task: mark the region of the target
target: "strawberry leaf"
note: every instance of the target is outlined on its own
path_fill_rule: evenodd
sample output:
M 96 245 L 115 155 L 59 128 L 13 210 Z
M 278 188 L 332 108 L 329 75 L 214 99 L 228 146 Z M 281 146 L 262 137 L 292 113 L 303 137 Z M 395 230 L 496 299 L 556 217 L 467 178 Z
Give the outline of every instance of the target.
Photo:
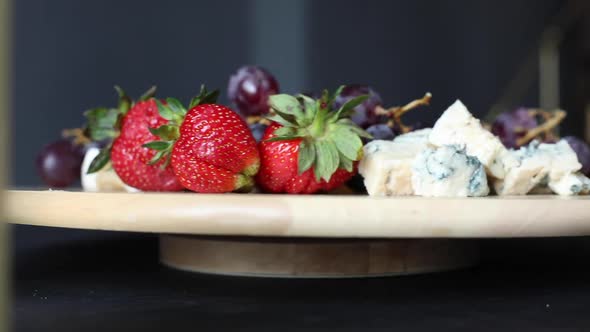
M 153 165 L 157 163 L 164 155 L 167 151 L 163 150 L 162 151 L 158 151 L 152 158 L 148 163 L 148 165 Z
M 217 102 L 217 99 L 219 95 L 219 90 L 215 90 L 211 92 L 208 92 L 205 86 L 206 85 L 201 85 L 201 87 L 200 91 L 198 95 L 192 98 L 189 104 L 189 109 L 191 109 L 198 105 L 203 104 L 212 104 Z
M 179 131 L 179 127 L 174 125 L 163 125 L 157 128 L 148 128 L 151 133 L 156 136 L 161 140 L 168 141 L 177 139 L 180 136 Z
M 275 114 L 269 117 L 267 117 L 267 120 L 275 122 L 280 124 L 285 127 L 293 127 L 297 124 L 295 124 L 280 116 Z
M 197 96 L 198 97 L 193 97 L 190 102 L 188 108 L 189 110 L 193 108 L 201 103 L 201 98 Z
M 120 114 L 118 109 L 101 107 L 89 110 L 84 113 L 87 119 L 87 126 L 89 137 L 94 141 L 101 141 L 105 139 L 117 137 L 118 131 L 117 127 L 118 118 Z
M 344 119 L 339 119 L 336 124 L 348 126 L 350 130 L 354 131 L 353 132 L 361 137 L 371 139 L 373 138 L 369 133 L 359 127 L 351 120 L 347 118 L 342 118 Z
M 99 154 L 93 159 L 87 171 L 87 174 L 91 174 L 96 172 L 102 169 L 109 161 L 110 160 L 111 146 L 108 146 L 100 150 Z
M 214 104 L 216 103 L 220 93 L 219 90 L 215 90 L 205 95 L 202 99 L 200 103 L 201 104 Z
M 274 131 L 274 135 L 277 136 L 293 136 L 296 132 L 295 128 L 291 127 L 280 127 Z
M 164 151 L 169 150 L 172 145 L 172 142 L 162 141 L 153 141 L 143 144 L 142 147 L 143 147 L 158 151 Z
M 165 160 L 162 164 L 160 168 L 163 170 L 167 168 L 170 163 L 172 153 L 168 153 Z
M 336 118 L 343 118 L 348 117 L 354 112 L 354 108 L 362 103 L 366 100 L 367 100 L 369 96 L 367 95 L 362 95 L 353 98 L 349 100 L 344 104 L 339 109 L 336 114 Z
M 306 126 L 310 125 L 313 121 L 313 119 L 314 119 L 318 109 L 317 105 L 316 100 L 307 96 L 300 94 L 298 97 L 303 105 L 304 109 L 304 118 L 301 122 L 301 126 Z
M 175 98 L 166 98 L 167 105 L 171 110 L 173 112 L 178 116 L 183 116 L 185 115 L 187 111 L 179 100 Z
M 295 97 L 285 94 L 277 94 L 269 97 L 269 101 L 270 107 L 276 111 L 280 114 L 287 114 L 295 117 L 296 120 L 303 117 L 303 112 L 302 107 L 299 101 Z
M 319 141 L 315 142 L 316 157 L 316 161 L 314 171 L 317 181 L 323 179 L 328 182 L 332 175 L 337 169 L 339 165 L 339 156 L 338 151 L 334 143 L 330 141 L 324 140 Z
M 121 114 L 126 114 L 130 108 L 132 104 L 133 103 L 131 99 L 120 87 L 116 85 L 115 87 L 114 87 L 118 94 L 119 98 L 118 109 Z
M 206 88 L 204 84 L 202 84 L 198 95 L 192 98 L 189 104 L 189 109 L 191 109 L 196 106 L 200 104 L 201 100 L 206 94 L 207 93 Z
M 349 172 L 352 172 L 353 170 L 353 161 L 345 156 L 341 153 L 340 154 L 340 163 L 339 168 L 344 169 Z
M 305 140 L 302 140 L 299 146 L 298 163 L 298 174 L 301 174 L 309 169 L 313 164 L 316 158 L 316 153 L 314 144 L 311 143 Z
M 160 100 L 156 99 L 155 99 L 158 109 L 158 111 L 161 117 L 169 121 L 175 119 L 175 113 L 166 105 L 162 104 Z
M 157 89 L 156 86 L 152 86 L 140 96 L 139 101 L 145 101 L 149 99 L 154 97 Z
M 276 115 L 281 117 L 286 121 L 292 124 L 292 126 L 297 126 L 297 122 L 294 116 L 289 114 L 283 113 L 282 112 L 278 110 L 274 110 L 276 114 Z
M 322 95 L 320 99 L 319 100 L 321 105 L 321 103 L 325 104 L 325 107 L 327 107 L 329 106 L 328 102 L 329 103 L 331 99 L 331 97 L 328 90 L 326 89 L 325 88 L 322 92 Z
M 330 105 L 331 106 L 336 98 L 341 94 L 343 90 L 346 86 L 344 85 L 340 85 L 342 86 L 339 86 L 328 101 L 328 105 Z
M 357 160 L 359 152 L 363 145 L 361 140 L 358 135 L 351 130 L 350 127 L 341 126 L 337 126 L 331 133 L 331 137 L 340 153 L 347 158 L 351 160 Z

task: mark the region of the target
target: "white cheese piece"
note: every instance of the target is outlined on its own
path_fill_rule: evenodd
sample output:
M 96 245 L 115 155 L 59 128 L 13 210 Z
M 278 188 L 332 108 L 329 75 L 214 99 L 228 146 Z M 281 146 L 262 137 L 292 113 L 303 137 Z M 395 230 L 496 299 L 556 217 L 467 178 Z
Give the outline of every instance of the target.
M 98 155 L 100 150 L 97 148 L 91 147 L 86 152 L 82 163 L 81 170 L 81 184 L 84 191 L 93 192 L 98 192 L 97 181 L 97 173 L 87 174 L 87 172 L 93 159 Z
M 394 141 L 375 140 L 364 146 L 364 156 L 359 165 L 359 172 L 364 178 L 364 183 L 369 195 L 374 196 L 390 196 L 413 195 L 413 190 L 411 180 L 411 169 L 413 161 L 418 153 L 427 147 L 427 139 L 430 129 L 425 129 L 398 136 Z
M 87 172 L 93 159 L 99 154 L 100 150 L 96 146 L 88 149 L 84 157 L 81 169 L 81 182 L 83 190 L 87 192 L 99 192 L 103 191 L 108 192 L 116 192 L 121 191 L 134 192 L 138 192 L 141 190 L 125 185 L 120 179 L 111 167 L 110 163 L 104 166 L 101 170 L 91 174 L 87 174 Z
M 467 155 L 464 147 L 453 145 L 436 148 L 427 148 L 420 153 L 414 160 L 412 171 L 412 184 L 415 194 L 420 196 L 443 197 L 453 197 L 486 196 L 489 192 L 485 170 L 482 164 L 477 158 Z
M 434 145 L 440 147 L 446 145 L 456 145 L 465 146 L 467 155 L 476 157 L 484 166 L 486 171 L 489 175 L 500 179 L 504 178 L 506 168 L 514 163 L 501 141 L 490 132 L 483 127 L 480 121 L 472 115 L 461 101 L 458 100 L 446 110 L 436 122 L 429 137 L 429 142 Z
M 549 175 L 549 184 L 553 181 L 558 181 L 564 176 L 579 171 L 582 166 L 577 159 L 577 155 L 575 152 L 565 140 L 561 140 L 554 144 L 543 143 L 538 145 L 538 150 L 540 153 L 544 153 L 550 156 L 551 160 Z
M 535 189 L 535 193 L 546 193 L 547 186 L 554 192 L 561 195 L 569 195 L 578 193 L 571 193 L 566 189 L 570 184 L 574 186 L 573 182 L 576 177 L 572 174 L 581 169 L 581 164 L 577 161 L 577 156 L 566 141 L 562 140 L 554 144 L 545 143 L 541 144 L 537 141 L 533 141 L 527 146 L 515 151 L 513 149 L 509 152 L 517 162 L 517 164 L 507 169 L 505 178 L 502 180 L 494 180 L 494 187 L 498 195 L 524 195 Z
M 570 196 L 572 195 L 587 194 L 590 192 L 590 179 L 580 173 L 569 173 L 556 180 L 549 182 L 549 188 L 555 193 L 559 195 Z
M 509 150 L 510 158 L 515 161 L 514 165 L 506 170 L 505 179 L 494 179 L 493 185 L 497 195 L 525 195 L 535 188 L 540 186 L 543 181 L 548 181 L 549 167 L 551 165 L 552 159 L 548 154 L 539 152 L 537 143 L 532 142 L 529 146 L 523 147 L 518 150 Z

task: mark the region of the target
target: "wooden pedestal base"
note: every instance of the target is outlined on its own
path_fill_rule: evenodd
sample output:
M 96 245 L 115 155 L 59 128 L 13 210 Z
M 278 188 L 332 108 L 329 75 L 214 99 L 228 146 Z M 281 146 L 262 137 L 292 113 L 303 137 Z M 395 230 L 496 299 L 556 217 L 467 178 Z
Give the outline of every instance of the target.
M 477 244 L 467 240 L 429 239 L 312 239 L 290 238 L 239 238 L 160 235 L 160 260 L 164 265 L 185 271 L 231 275 L 266 277 L 341 278 L 354 277 L 391 276 L 433 272 L 467 267 L 476 264 L 478 257 Z

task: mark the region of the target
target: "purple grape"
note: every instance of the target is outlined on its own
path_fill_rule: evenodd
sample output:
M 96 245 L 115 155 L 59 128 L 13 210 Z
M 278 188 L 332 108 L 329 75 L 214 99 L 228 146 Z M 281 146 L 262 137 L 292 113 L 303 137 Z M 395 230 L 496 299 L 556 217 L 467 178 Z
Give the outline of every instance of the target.
M 393 130 L 386 124 L 376 124 L 368 127 L 366 130 L 375 140 L 392 140 L 395 136 L 395 134 Z
M 254 123 L 249 125 L 250 130 L 256 141 L 256 142 L 260 142 L 261 141 L 265 131 L 267 129 L 267 125 L 266 125 L 259 123 Z
M 567 141 L 572 149 L 577 153 L 578 160 L 582 165 L 581 171 L 585 176 L 590 176 L 590 148 L 586 142 L 576 137 L 572 136 L 569 136 L 562 138 Z
M 496 119 L 492 125 L 492 133 L 499 137 L 504 145 L 509 148 L 518 148 L 517 140 L 525 135 L 527 131 L 538 126 L 539 124 L 535 116 L 530 114 L 527 108 L 519 108 L 514 111 L 502 113 Z
M 84 151 L 83 147 L 75 145 L 67 139 L 62 139 L 44 146 L 39 153 L 36 160 L 36 166 L 38 173 L 46 184 L 51 187 L 61 188 L 66 187 L 71 185 L 80 178 L 81 165 L 84 155 Z
M 347 85 L 342 91 L 341 94 L 337 96 L 334 102 L 334 108 L 337 109 L 349 100 L 355 97 L 368 94 L 369 98 L 355 108 L 355 112 L 352 114 L 351 119 L 362 128 L 366 128 L 379 122 L 379 118 L 376 112 L 376 106 L 382 105 L 382 100 L 378 93 L 368 86 L 356 84 L 351 85 Z
M 236 73 L 230 76 L 228 87 L 228 94 L 229 98 L 236 106 L 238 111 L 244 116 L 264 115 L 268 113 L 269 109 L 268 102 L 268 96 L 279 93 L 279 85 L 275 78 L 267 71 L 261 67 L 251 66 L 245 66 L 238 69 Z

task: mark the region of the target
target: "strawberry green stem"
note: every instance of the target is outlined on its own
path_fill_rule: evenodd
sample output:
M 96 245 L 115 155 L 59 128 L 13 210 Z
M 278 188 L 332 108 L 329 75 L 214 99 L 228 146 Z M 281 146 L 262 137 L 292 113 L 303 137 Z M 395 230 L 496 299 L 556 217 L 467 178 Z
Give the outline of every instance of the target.
M 254 181 L 252 177 L 241 174 L 238 174 L 237 177 L 235 184 L 234 190 L 237 191 L 248 191 L 254 187 Z
M 328 116 L 329 110 L 326 108 L 320 108 L 311 124 L 308 128 L 308 131 L 312 137 L 318 138 L 323 136 L 325 132 L 326 122 L 326 117 Z

